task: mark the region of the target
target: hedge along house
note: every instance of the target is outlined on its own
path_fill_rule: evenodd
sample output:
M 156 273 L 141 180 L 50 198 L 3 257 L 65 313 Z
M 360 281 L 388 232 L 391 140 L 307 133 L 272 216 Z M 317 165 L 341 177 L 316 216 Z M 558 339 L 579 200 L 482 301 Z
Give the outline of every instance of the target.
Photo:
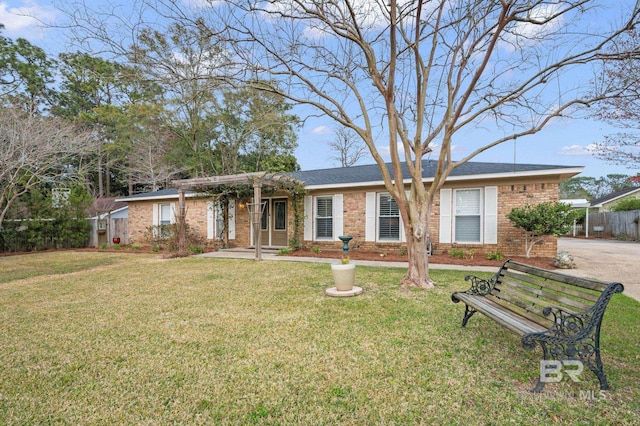
M 186 212 L 186 222 L 192 232 L 199 235 L 210 245 L 218 245 L 222 242 L 231 247 L 255 247 L 255 242 L 259 237 L 262 247 L 287 247 L 294 238 L 304 248 L 341 248 L 340 235 L 352 235 L 351 248 L 357 250 L 400 252 L 406 247 L 404 232 L 397 206 L 384 187 L 377 164 L 351 167 L 304 171 L 272 175 L 292 178 L 302 183 L 306 191 L 305 196 L 297 199 L 284 190 L 274 191 L 258 200 L 264 204 L 260 217 L 251 219 L 251 205 L 256 200 L 229 200 L 225 207 L 205 194 L 189 189 L 196 186 L 183 185 L 180 190 L 172 189 L 120 198 L 129 203 L 129 241 L 144 243 L 144 230 L 155 224 L 175 222 L 181 192 Z M 455 169 L 435 198 L 429 232 L 433 252 L 445 253 L 454 248 L 481 253 L 498 252 L 508 255 L 519 255 L 524 253 L 524 233 L 513 226 L 506 216 L 512 208 L 548 201 L 557 201 L 559 183 L 581 172 L 582 167 L 552 165 L 469 162 Z M 557 253 L 556 237 L 550 237 L 532 251 L 534 256 L 552 256 Z M 432 181 L 436 165 L 436 161 L 424 160 L 423 165 L 423 181 L 426 186 Z M 405 183 L 409 191 L 408 171 L 405 171 Z M 254 223 L 259 223 L 260 232 L 258 236 Z

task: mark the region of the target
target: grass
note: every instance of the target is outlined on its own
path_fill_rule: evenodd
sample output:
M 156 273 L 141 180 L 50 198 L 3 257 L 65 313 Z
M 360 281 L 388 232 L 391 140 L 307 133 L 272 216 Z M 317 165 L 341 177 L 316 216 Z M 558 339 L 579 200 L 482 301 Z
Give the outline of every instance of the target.
M 332 285 L 328 265 L 193 258 L 163 260 L 157 255 L 59 252 L 0 258 L 0 424 L 311 424 L 315 425 L 410 424 L 635 424 L 640 410 L 639 302 L 617 295 L 606 312 L 602 333 L 603 358 L 612 390 L 601 395 L 595 377 L 587 371 L 580 383 L 566 381 L 548 385 L 544 395 L 529 394 L 537 378 L 541 351 L 524 351 L 517 337 L 477 314 L 465 329 L 460 328 L 463 307 L 450 302 L 450 292 L 465 288 L 462 271 L 431 271 L 437 289 L 400 291 L 398 285 L 403 269 L 358 267 L 356 281 L 366 292 L 357 298 L 336 299 L 325 296 L 323 291 Z

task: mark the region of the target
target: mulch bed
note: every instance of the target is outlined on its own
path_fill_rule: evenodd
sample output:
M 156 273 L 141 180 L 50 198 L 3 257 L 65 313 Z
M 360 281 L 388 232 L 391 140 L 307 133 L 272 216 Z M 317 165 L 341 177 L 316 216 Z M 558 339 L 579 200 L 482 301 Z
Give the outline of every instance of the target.
M 476 255 L 472 258 L 459 258 L 453 257 L 447 254 L 434 254 L 429 257 L 429 264 L 445 264 L 469 266 L 492 266 L 499 267 L 508 258 L 520 262 L 547 269 L 557 269 L 553 264 L 553 259 L 544 257 L 535 257 L 527 258 L 523 256 L 509 256 L 500 261 L 487 259 L 484 255 Z M 356 251 L 349 251 L 350 258 L 354 260 L 387 261 L 406 262 L 408 257 L 393 253 Z M 286 256 L 305 257 L 313 257 L 341 259 L 342 255 L 342 250 L 322 250 L 318 253 L 305 249 L 286 254 Z
M 484 255 L 476 255 L 472 258 L 459 258 L 453 257 L 447 254 L 434 254 L 429 257 L 429 263 L 435 265 L 440 264 L 444 264 L 468 266 L 492 266 L 499 267 L 508 258 L 527 264 L 547 269 L 557 269 L 553 264 L 553 259 L 544 257 L 535 257 L 527 258 L 523 256 L 509 256 L 500 261 L 487 259 Z M 395 262 L 406 262 L 408 257 L 392 252 L 378 252 L 360 251 L 357 250 L 349 252 L 350 258 L 354 260 L 384 261 Z M 111 247 L 105 249 L 93 248 L 65 249 L 70 251 L 105 252 L 134 253 L 159 254 L 167 258 L 174 257 L 171 253 L 164 251 L 156 252 L 152 251 L 150 247 L 145 246 L 134 250 L 124 247 L 120 249 L 115 249 Z M 301 257 L 311 257 L 341 259 L 342 255 L 342 250 L 322 250 L 318 253 L 312 251 L 307 249 L 287 253 L 286 256 Z M 0 256 L 6 256 L 35 253 L 40 253 L 50 251 L 63 251 L 64 249 L 58 250 L 46 250 L 38 252 L 27 252 L 5 253 L 0 254 Z M 212 250 L 208 249 L 207 252 Z

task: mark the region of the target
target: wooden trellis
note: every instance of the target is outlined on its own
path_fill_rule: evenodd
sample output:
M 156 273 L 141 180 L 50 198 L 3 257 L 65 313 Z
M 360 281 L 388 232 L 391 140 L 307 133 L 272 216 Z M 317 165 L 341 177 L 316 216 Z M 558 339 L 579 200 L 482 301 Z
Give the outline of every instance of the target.
M 177 218 L 179 238 L 179 248 L 180 252 L 186 251 L 186 214 L 185 191 L 192 190 L 202 187 L 208 187 L 220 185 L 252 185 L 254 192 L 253 202 L 251 204 L 262 206 L 262 186 L 278 186 L 284 182 L 295 182 L 295 179 L 283 174 L 260 172 L 233 175 L 228 175 L 176 180 L 172 181 L 172 186 L 178 189 L 179 197 L 179 205 Z M 252 218 L 254 233 L 255 259 L 262 260 L 261 239 L 260 225 L 262 218 L 262 209 L 254 209 L 256 214 L 252 214 Z

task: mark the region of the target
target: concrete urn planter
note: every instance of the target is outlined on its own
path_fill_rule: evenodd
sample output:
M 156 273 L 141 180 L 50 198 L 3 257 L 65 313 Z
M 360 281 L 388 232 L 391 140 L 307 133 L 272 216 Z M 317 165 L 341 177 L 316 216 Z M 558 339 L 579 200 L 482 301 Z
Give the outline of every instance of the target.
M 331 267 L 335 286 L 337 291 L 350 291 L 354 288 L 355 272 L 355 264 L 332 264 Z

